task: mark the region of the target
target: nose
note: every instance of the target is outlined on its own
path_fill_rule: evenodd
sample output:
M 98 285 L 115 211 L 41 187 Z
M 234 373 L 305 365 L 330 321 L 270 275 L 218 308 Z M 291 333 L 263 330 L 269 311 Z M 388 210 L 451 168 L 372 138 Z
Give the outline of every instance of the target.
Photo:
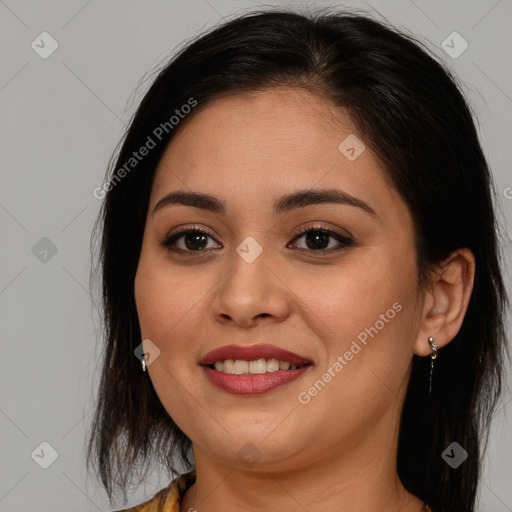
M 213 301 L 213 313 L 216 321 L 223 323 L 233 323 L 241 327 L 250 327 L 257 324 L 263 317 L 276 322 L 281 322 L 289 316 L 291 307 L 291 290 L 281 278 L 276 262 L 270 256 L 269 250 L 264 250 L 254 261 L 246 260 L 235 252 L 228 264 L 229 268 L 215 290 Z

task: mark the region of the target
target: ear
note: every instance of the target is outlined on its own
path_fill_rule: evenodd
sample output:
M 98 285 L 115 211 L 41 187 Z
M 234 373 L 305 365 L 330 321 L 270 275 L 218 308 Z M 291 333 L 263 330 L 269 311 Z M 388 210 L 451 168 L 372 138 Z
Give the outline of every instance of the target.
M 414 354 L 421 356 L 427 356 L 431 354 L 431 349 L 428 341 L 428 337 L 433 337 L 438 348 L 445 346 L 454 338 L 460 329 L 467 309 L 473 288 L 475 269 L 475 259 L 473 253 L 468 248 L 462 248 L 453 252 L 444 261 L 437 265 L 432 274 L 424 298 L 421 316 L 420 327 L 414 348 Z

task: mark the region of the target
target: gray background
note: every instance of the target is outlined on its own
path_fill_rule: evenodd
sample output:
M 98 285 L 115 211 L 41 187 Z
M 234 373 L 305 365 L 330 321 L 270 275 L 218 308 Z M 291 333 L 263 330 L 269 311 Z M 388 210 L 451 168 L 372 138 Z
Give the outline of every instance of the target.
M 92 397 L 98 378 L 99 320 L 93 307 L 88 282 L 90 267 L 89 238 L 100 204 L 92 191 L 102 183 L 107 161 L 147 85 L 139 81 L 184 40 L 193 37 L 225 17 L 264 5 L 288 5 L 284 2 L 210 0 L 174 1 L 26 1 L 0 0 L 1 68 L 0 72 L 1 156 L 0 214 L 2 245 L 0 268 L 0 307 L 2 352 L 0 378 L 0 509 L 4 511 L 90 511 L 111 509 L 99 484 L 85 472 L 84 446 L 87 428 L 92 416 Z M 445 1 L 441 0 L 375 0 L 371 2 L 309 2 L 310 6 L 357 6 L 370 12 L 378 11 L 394 25 L 410 31 L 441 57 L 464 83 L 464 89 L 478 117 L 481 138 L 494 175 L 502 212 L 501 221 L 508 234 L 503 246 L 508 258 L 506 274 L 508 290 L 512 293 L 510 273 L 512 193 L 510 126 L 512 109 L 511 65 L 512 0 Z M 484 473 L 480 511 L 512 511 L 512 424 L 507 415 L 512 409 L 511 395 L 507 390 L 493 427 Z M 156 470 L 149 482 L 131 495 L 130 502 L 135 505 L 169 483 L 166 476 Z M 457 58 L 450 57 L 440 45 L 451 32 L 458 31 L 470 46 Z M 59 43 L 56 51 L 44 60 L 30 45 L 45 30 Z M 38 464 L 51 461 L 51 450 L 40 443 L 47 441 L 59 456 L 46 470 Z M 51 47 L 46 39 L 45 52 Z

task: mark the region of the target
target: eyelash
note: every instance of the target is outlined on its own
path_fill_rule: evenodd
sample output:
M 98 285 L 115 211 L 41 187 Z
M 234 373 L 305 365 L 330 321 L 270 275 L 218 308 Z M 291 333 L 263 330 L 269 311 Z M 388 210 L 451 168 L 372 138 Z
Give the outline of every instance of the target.
M 340 251 L 353 245 L 354 241 L 348 237 L 322 226 L 310 227 L 299 229 L 292 241 L 306 234 L 313 233 L 320 233 L 328 235 L 341 243 L 337 248 L 315 250 L 309 249 L 298 249 L 301 251 L 311 252 L 317 254 L 325 254 Z M 199 228 L 194 228 L 187 227 L 179 229 L 171 235 L 167 236 L 160 244 L 169 251 L 189 254 L 205 252 L 205 249 L 194 251 L 172 248 L 172 245 L 180 238 L 189 233 L 197 233 L 214 238 L 206 231 Z

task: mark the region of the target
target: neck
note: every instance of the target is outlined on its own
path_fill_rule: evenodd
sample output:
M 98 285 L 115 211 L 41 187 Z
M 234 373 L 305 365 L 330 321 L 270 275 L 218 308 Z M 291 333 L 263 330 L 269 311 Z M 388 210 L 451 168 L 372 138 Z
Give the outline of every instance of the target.
M 241 510 L 255 512 L 274 510 L 289 512 L 300 510 L 348 510 L 355 512 L 419 512 L 424 502 L 408 492 L 399 480 L 396 470 L 396 451 L 390 447 L 389 439 L 381 439 L 373 429 L 372 436 L 348 440 L 341 449 L 315 455 L 301 465 L 294 461 L 288 463 L 281 461 L 272 466 L 258 463 L 251 467 L 219 460 L 194 445 L 194 455 L 196 462 L 196 482 L 187 492 L 182 502 L 181 511 L 218 512 L 228 510 Z

